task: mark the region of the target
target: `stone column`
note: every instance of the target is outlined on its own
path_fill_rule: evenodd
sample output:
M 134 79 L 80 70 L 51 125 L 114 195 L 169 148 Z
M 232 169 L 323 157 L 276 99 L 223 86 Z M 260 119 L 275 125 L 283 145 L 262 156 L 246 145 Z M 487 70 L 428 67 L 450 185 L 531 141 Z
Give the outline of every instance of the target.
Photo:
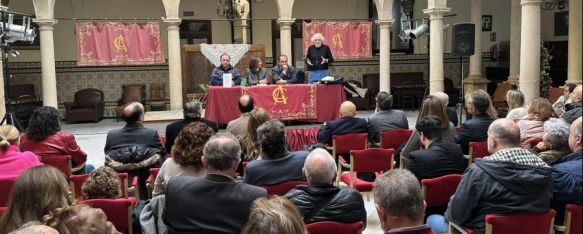
M 518 85 L 520 68 L 520 43 L 521 13 L 520 0 L 511 0 L 511 17 L 510 40 L 510 45 L 509 66 L 510 68 L 508 80 L 507 82 L 513 84 Z
M 179 25 L 181 22 L 181 18 L 164 18 L 163 21 L 167 24 L 168 38 L 168 53 L 169 75 L 170 110 L 181 110 L 183 103 L 182 76 L 181 63 L 180 41 L 179 32 Z
M 430 15 L 430 42 L 429 87 L 430 92 L 443 91 L 444 89 L 444 76 L 443 53 L 443 17 L 444 13 L 449 12 L 451 8 L 446 8 L 446 0 L 428 0 L 428 9 L 423 10 L 424 13 Z
M 295 21 L 295 19 L 289 18 L 287 19 L 281 18 L 277 20 L 277 21 L 280 26 L 280 42 L 281 54 L 284 54 L 288 56 L 288 61 L 294 61 L 293 58 L 292 44 L 291 31 L 291 26 Z
M 569 13 L 568 50 L 568 78 L 567 83 L 571 83 L 582 84 L 582 64 L 581 55 L 583 54 L 582 47 L 582 22 L 581 24 L 582 16 L 582 9 L 581 0 L 570 0 L 569 3 Z
M 40 37 L 41 62 L 42 74 L 42 91 L 43 105 L 58 108 L 57 89 L 56 79 L 55 62 L 54 50 L 53 29 L 54 31 L 53 25 L 58 22 L 54 19 L 46 18 L 37 18 L 33 21 L 39 25 Z
M 242 33 L 242 44 L 248 44 L 248 37 L 247 32 L 248 26 L 247 21 L 246 19 L 242 19 L 241 23 Z
M 4 80 L 3 61 L 4 60 L 0 59 L 0 118 L 3 118 L 6 112 L 5 106 L 6 100 L 5 101 L 4 84 Z M 1 5 L 0 6 L 0 10 L 3 11 L 5 11 L 9 8 Z M 1 52 L 0 55 L 2 54 Z
M 482 32 L 481 27 L 482 23 L 481 14 L 481 0 L 471 0 L 470 5 L 470 14 L 471 22 L 475 25 L 474 46 L 474 55 L 470 56 L 469 73 L 468 77 L 464 81 L 464 89 L 465 93 L 470 93 L 476 90 L 481 89 L 486 90 L 488 81 L 484 78 L 481 70 L 482 68 L 482 54 L 481 38 Z
M 520 76 L 519 80 L 520 86 L 520 90 L 525 94 L 525 101 L 528 103 L 533 97 L 539 97 L 540 91 L 540 54 L 541 32 L 540 23 L 541 25 L 541 12 L 540 8 L 541 0 L 521 0 L 522 12 L 521 21 L 521 25 Z
M 380 47 L 379 64 L 380 71 L 379 76 L 379 91 L 383 91 L 390 92 L 390 42 L 389 33 L 391 20 L 378 20 L 379 27 L 380 43 L 379 42 Z

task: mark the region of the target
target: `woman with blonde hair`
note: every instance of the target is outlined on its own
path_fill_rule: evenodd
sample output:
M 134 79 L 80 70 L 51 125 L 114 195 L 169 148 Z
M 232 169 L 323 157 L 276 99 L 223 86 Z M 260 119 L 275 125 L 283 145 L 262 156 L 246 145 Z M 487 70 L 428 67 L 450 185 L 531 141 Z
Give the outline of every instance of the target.
M 524 95 L 520 90 L 514 89 L 509 89 L 506 95 L 506 100 L 508 104 L 509 108 L 508 109 L 509 111 L 506 117 L 508 119 L 516 120 L 521 119 L 527 116 L 528 112 L 525 106 L 525 99 Z
M 249 66 L 246 70 L 246 76 L 247 76 L 245 80 L 247 82 L 247 86 L 255 85 L 260 84 L 267 84 L 267 78 L 266 80 L 267 73 L 260 58 L 258 57 L 252 57 L 250 61 Z
M 29 168 L 40 165 L 43 165 L 35 154 L 29 151 L 21 152 L 17 147 L 20 135 L 17 129 L 11 125 L 0 125 L 0 179 L 13 179 L 18 177 L 21 173 Z
M 306 234 L 308 233 L 300 213 L 293 203 L 286 199 L 278 196 L 273 196 L 270 198 L 259 198 L 254 201 L 248 221 L 243 229 L 242 234 L 271 234 L 275 233 L 282 234 Z
M 270 120 L 269 116 L 265 109 L 261 108 L 258 108 L 251 111 L 249 119 L 247 126 L 247 131 L 245 136 L 244 136 L 242 141 L 243 147 L 242 146 L 244 159 L 246 161 L 256 160 L 261 154 L 260 149 L 257 143 L 257 134 L 256 130 L 261 124 L 266 122 Z
M 535 97 L 529 102 L 527 110 L 528 114 L 525 118 L 518 121 L 517 124 L 520 130 L 521 138 L 521 142 L 525 143 L 528 139 L 533 138 L 542 138 L 544 134 L 544 128 L 543 123 L 549 119 L 553 115 L 553 111 L 552 106 L 548 99 L 543 98 L 539 97 Z

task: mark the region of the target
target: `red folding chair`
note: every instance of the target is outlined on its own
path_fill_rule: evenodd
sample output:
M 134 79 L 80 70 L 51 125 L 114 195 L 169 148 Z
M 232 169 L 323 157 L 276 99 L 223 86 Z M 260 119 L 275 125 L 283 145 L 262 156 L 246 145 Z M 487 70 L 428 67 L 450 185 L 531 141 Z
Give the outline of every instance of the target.
M 481 142 L 470 142 L 469 145 L 469 152 L 468 167 L 473 163 L 474 163 L 477 158 L 482 158 L 490 155 L 488 151 L 487 142 L 488 141 L 483 141 Z
M 411 136 L 413 132 L 413 130 L 405 129 L 397 129 L 393 130 L 380 132 L 380 136 L 381 148 L 389 149 L 391 148 L 396 150 L 397 149 L 404 143 L 408 141 Z
M 328 221 L 320 221 L 322 222 L 317 222 L 305 225 L 309 234 L 327 234 L 331 233 L 338 234 L 357 234 L 361 233 L 361 230 L 363 226 L 363 222 L 347 223 L 343 223 Z
M 83 174 L 81 175 L 74 175 L 70 176 L 70 181 L 72 190 L 74 194 L 75 199 L 80 201 L 84 199 L 82 192 L 82 186 L 89 177 L 89 174 Z M 127 198 L 132 201 L 132 205 L 136 203 L 136 197 L 128 197 L 128 192 L 135 192 L 135 187 L 128 187 L 128 173 L 118 173 L 119 178 L 120 182 L 120 193 L 122 198 Z
M 64 173 L 67 177 L 71 176 L 73 171 L 71 157 L 70 155 L 64 155 L 60 156 L 39 156 L 41 162 L 44 164 L 52 166 L 58 169 Z
M 123 198 L 117 199 L 97 199 L 85 200 L 81 202 L 93 208 L 98 208 L 103 210 L 106 215 L 108 220 L 113 224 L 118 231 L 126 231 L 130 234 L 133 233 L 132 226 L 132 203 L 129 199 Z
M 566 234 L 579 234 L 583 233 L 582 222 L 583 218 L 582 213 L 582 205 L 572 204 L 567 204 L 565 210 L 564 222 L 562 226 L 560 225 L 555 225 L 555 231 L 562 232 Z
M 348 155 L 351 150 L 362 150 L 367 148 L 368 144 L 367 140 L 368 134 L 366 133 L 348 133 L 350 134 L 334 135 L 333 136 L 332 156 L 336 159 L 343 157 L 338 157 L 339 154 Z M 336 185 L 338 185 L 340 177 L 341 168 L 339 167 L 338 175 L 336 181 Z
M 527 142 L 529 145 L 532 150 L 538 143 L 543 141 L 543 139 L 541 138 L 529 138 L 527 141 Z
M 424 198 L 428 208 L 435 207 L 443 207 L 447 206 L 450 198 L 455 192 L 462 178 L 462 175 L 456 174 L 447 175 L 430 179 L 424 179 L 421 181 Z
M 485 216 L 486 226 L 486 234 L 493 234 L 491 233 L 502 234 L 527 233 L 532 234 L 546 234 L 553 233 L 553 224 L 556 213 L 552 208 L 548 212 L 542 213 L 507 215 L 498 215 L 490 214 Z
M 289 181 L 278 184 L 266 186 L 261 186 L 266 189 L 269 195 L 275 195 L 282 196 L 286 194 L 289 191 L 299 185 L 308 185 L 308 182 L 304 181 Z
M 358 179 L 356 176 L 357 172 L 368 172 L 381 173 L 392 169 L 392 158 L 394 153 L 394 149 L 370 148 L 371 149 L 359 150 L 350 150 L 350 164 L 347 164 L 343 158 L 339 158 L 338 165 L 339 174 L 342 167 L 346 167 L 350 169 L 350 172 L 345 172 L 340 175 L 340 180 L 351 187 L 362 193 L 367 192 L 367 200 L 370 200 L 368 194 L 372 189 L 374 183 Z
M 10 196 L 11 190 L 16 180 L 16 178 L 12 178 L 14 179 L 0 179 L 0 207 L 6 207 L 8 203 Z
M 148 189 L 149 194 L 152 195 L 153 190 L 154 188 L 154 184 L 160 169 L 161 168 L 150 168 L 149 173 L 150 171 L 150 175 L 146 181 L 146 185 Z

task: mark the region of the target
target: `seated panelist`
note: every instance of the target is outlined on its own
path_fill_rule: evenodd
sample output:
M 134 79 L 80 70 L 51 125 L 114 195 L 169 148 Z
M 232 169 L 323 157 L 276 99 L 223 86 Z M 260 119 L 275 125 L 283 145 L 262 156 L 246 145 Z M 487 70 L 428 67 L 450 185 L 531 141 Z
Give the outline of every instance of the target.
M 288 64 L 288 59 L 287 55 L 281 54 L 278 58 L 278 62 L 276 66 L 272 70 L 272 78 L 274 84 L 293 84 L 304 83 L 298 76 L 298 70 L 292 66 Z
M 250 62 L 249 64 L 249 68 L 246 69 L 246 77 L 243 81 L 247 86 L 261 84 L 267 84 L 267 73 L 260 58 L 258 57 L 252 57 Z
M 239 71 L 233 66 L 230 63 L 231 58 L 228 54 L 224 54 L 220 56 L 220 60 L 221 64 L 215 68 L 213 70 L 211 74 L 211 85 L 214 86 L 222 86 L 223 84 L 223 80 L 224 74 L 231 74 L 232 78 L 232 84 L 235 85 L 240 85 L 241 83 L 241 79 Z

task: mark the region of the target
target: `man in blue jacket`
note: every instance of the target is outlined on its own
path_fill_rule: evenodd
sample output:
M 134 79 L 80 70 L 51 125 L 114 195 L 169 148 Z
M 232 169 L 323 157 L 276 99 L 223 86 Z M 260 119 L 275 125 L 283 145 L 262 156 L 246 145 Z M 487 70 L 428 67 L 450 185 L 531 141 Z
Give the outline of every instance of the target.
M 218 66 L 214 68 L 211 74 L 211 85 L 214 86 L 222 86 L 223 84 L 223 74 L 228 73 L 232 74 L 232 84 L 235 85 L 240 85 L 241 79 L 239 71 L 235 67 L 230 64 L 231 57 L 227 54 L 222 54 L 220 58 L 221 65 Z

